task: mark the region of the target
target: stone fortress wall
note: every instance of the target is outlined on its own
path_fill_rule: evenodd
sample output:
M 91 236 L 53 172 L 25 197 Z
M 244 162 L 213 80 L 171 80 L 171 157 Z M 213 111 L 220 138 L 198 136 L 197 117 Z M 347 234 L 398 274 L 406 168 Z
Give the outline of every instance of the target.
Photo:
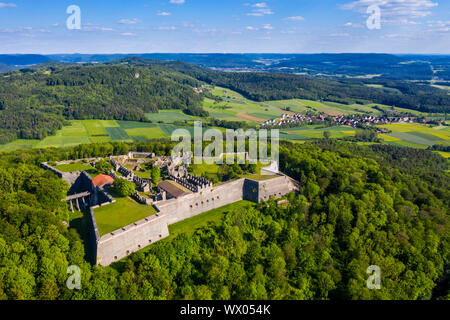
M 169 236 L 169 225 L 188 219 L 202 213 L 242 200 L 246 200 L 258 203 L 269 200 L 271 196 L 277 199 L 293 191 L 299 190 L 298 182 L 285 175 L 277 173 L 278 165 L 273 163 L 262 170 L 262 174 L 268 174 L 276 177 L 261 181 L 243 178 L 216 186 L 206 184 L 196 192 L 177 198 L 152 203 L 158 213 L 100 237 L 95 218 L 94 209 L 100 205 L 106 205 L 116 201 L 102 188 L 95 188 L 89 175 L 85 172 L 79 172 L 65 173 L 58 170 L 47 163 L 41 163 L 42 168 L 49 170 L 65 180 L 71 185 L 71 193 L 76 195 L 82 191 L 89 194 L 89 213 L 88 217 L 91 231 L 89 240 L 92 244 L 95 264 L 106 266 L 154 243 Z M 126 156 L 121 156 L 129 159 L 138 158 L 155 158 L 153 153 L 137 153 L 131 152 Z M 100 204 L 100 197 L 106 202 Z
M 247 200 L 258 203 L 268 200 L 270 196 L 279 198 L 297 189 L 295 183 L 287 176 L 280 174 L 277 177 L 263 181 L 259 181 L 243 178 L 217 186 L 208 188 L 200 192 L 156 203 L 157 214 L 149 217 L 118 230 L 103 236 L 96 240 L 97 264 L 106 266 L 127 256 L 151 244 L 169 236 L 168 226 L 213 209 L 221 207 L 242 200 Z M 91 215 L 91 219 L 95 222 L 95 216 Z

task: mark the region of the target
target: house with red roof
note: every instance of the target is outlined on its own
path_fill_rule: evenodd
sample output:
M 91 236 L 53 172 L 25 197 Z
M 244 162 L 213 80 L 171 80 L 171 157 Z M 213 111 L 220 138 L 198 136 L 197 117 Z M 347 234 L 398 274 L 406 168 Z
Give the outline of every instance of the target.
M 99 174 L 99 175 L 92 179 L 92 182 L 95 187 L 97 187 L 101 188 L 107 185 L 111 185 L 114 183 L 114 179 L 110 176 L 109 175 Z

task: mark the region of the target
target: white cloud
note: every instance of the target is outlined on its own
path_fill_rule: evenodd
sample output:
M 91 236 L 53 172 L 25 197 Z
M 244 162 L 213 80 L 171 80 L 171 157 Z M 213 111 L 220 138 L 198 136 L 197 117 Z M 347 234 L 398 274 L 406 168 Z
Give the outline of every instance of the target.
M 120 35 L 125 36 L 134 36 L 135 34 L 134 33 L 126 32 L 125 33 L 121 33 Z
M 260 3 L 257 3 L 252 5 L 252 7 L 261 8 L 266 8 L 267 6 L 268 5 L 264 2 Z
M 185 2 L 185 0 L 170 0 L 170 3 L 173 4 L 184 4 Z
M 141 20 L 136 18 L 132 18 L 134 19 L 122 19 L 117 22 L 120 24 L 129 24 L 129 25 L 141 23 Z
M 173 26 L 162 26 L 158 27 L 155 29 L 163 31 L 164 29 L 164 31 L 173 30 L 177 30 L 177 27 Z
M 427 21 L 427 25 L 429 28 L 428 32 L 445 32 L 445 33 L 450 31 L 450 20 L 446 21 L 439 20 L 435 21 Z
M 270 9 L 257 9 L 252 12 L 247 14 L 249 16 L 261 16 L 274 14 L 274 12 Z
M 169 16 L 172 14 L 169 12 L 163 12 L 165 11 L 161 12 L 161 11 L 157 13 L 157 15 L 162 16 Z
M 247 25 L 246 30 L 252 31 L 256 31 L 259 29 L 257 28 L 252 26 L 248 26 Z
M 288 17 L 283 20 L 294 21 L 302 21 L 305 19 L 301 16 L 290 16 L 292 17 Z
M 100 27 L 99 25 L 93 24 L 85 24 L 87 25 L 83 26 L 82 30 L 87 31 L 114 31 L 114 29 L 105 27 Z
M 334 33 L 329 35 L 331 37 L 350 37 L 351 35 L 347 33 Z
M 263 29 L 268 30 L 272 30 L 275 28 L 270 24 L 265 24 L 263 27 Z
M 13 8 L 17 7 L 17 5 L 13 3 L 6 3 L 0 2 L 0 8 Z
M 357 23 L 348 22 L 344 24 L 343 27 L 361 28 L 365 27 L 361 24 Z
M 252 9 L 252 12 L 248 13 L 247 12 L 247 16 L 261 16 L 274 14 L 274 12 L 268 7 L 267 3 L 263 2 L 259 3 L 257 3 L 252 5 L 246 4 L 244 5 L 249 6 L 250 6 L 255 9 Z

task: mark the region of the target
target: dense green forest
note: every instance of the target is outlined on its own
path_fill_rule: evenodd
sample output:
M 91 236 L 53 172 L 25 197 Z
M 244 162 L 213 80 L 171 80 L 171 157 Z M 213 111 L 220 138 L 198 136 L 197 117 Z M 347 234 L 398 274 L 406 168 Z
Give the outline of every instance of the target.
M 121 65 L 86 65 L 82 66 L 55 64 L 50 63 L 34 68 L 11 72 L 0 78 L 0 144 L 16 138 L 31 139 L 41 139 L 48 135 L 52 134 L 64 124 L 64 120 L 77 119 L 106 119 L 146 121 L 145 112 L 156 112 L 160 109 L 175 109 L 190 110 L 193 115 L 199 112 L 202 97 L 194 92 L 191 88 L 199 85 L 198 81 L 190 77 L 160 66 L 149 66 L 145 68 Z
M 164 141 L 132 144 L 118 143 L 84 145 L 71 149 L 52 149 L 18 152 L 2 155 L 0 162 L 0 298 L 7 299 L 305 299 L 449 299 L 450 224 L 449 217 L 450 194 L 448 168 L 448 161 L 430 151 L 384 146 L 359 146 L 341 141 L 325 139 L 313 143 L 299 144 L 281 143 L 280 152 L 282 170 L 302 183 L 301 193 L 288 195 L 289 204 L 283 208 L 274 201 L 228 212 L 222 221 L 199 229 L 191 236 L 182 234 L 173 239 L 157 243 L 109 267 L 93 267 L 84 260 L 84 246 L 73 225 L 66 227 L 69 214 L 65 203 L 60 201 L 68 188 L 56 176 L 37 167 L 40 162 L 125 153 L 129 150 L 149 151 L 162 155 L 170 151 L 174 144 Z M 82 272 L 82 290 L 69 291 L 65 286 L 67 265 L 80 265 Z M 382 273 L 381 290 L 366 289 L 367 267 L 374 264 L 380 266 Z

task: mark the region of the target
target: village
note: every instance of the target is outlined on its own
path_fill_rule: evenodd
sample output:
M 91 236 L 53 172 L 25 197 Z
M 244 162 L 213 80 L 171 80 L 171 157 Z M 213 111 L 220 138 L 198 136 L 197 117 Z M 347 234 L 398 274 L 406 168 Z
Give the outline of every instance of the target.
M 367 128 L 372 126 L 392 124 L 395 123 L 421 123 L 426 124 L 431 122 L 432 120 L 424 118 L 410 117 L 378 117 L 366 115 L 357 115 L 355 114 L 343 116 L 344 115 L 337 116 L 323 115 L 313 116 L 298 114 L 300 113 L 290 114 L 286 113 L 275 119 L 265 121 L 260 124 L 260 127 L 265 128 L 286 128 L 305 125 L 327 123 L 331 126 L 345 125 L 354 128 Z M 379 132 L 385 132 L 388 130 L 381 128 L 377 128 Z M 444 120 L 438 120 L 438 124 L 443 124 Z

